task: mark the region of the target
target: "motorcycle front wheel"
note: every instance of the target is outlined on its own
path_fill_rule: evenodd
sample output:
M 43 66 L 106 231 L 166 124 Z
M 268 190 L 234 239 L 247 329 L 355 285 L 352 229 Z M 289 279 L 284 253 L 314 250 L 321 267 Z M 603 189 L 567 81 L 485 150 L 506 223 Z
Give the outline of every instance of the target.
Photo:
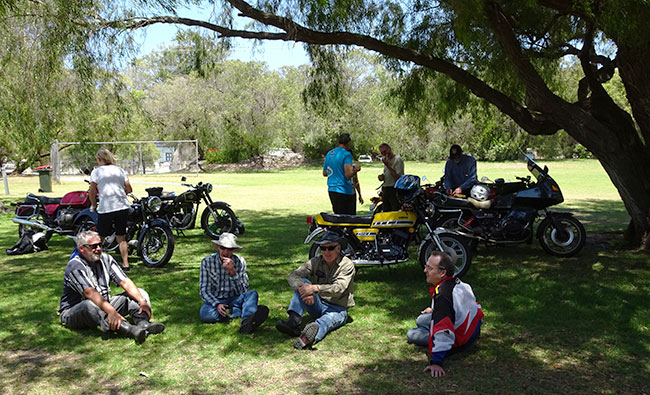
M 234 233 L 237 225 L 237 219 L 235 213 L 227 205 L 218 203 L 213 203 L 204 210 L 201 217 L 201 227 L 208 236 L 213 239 L 218 239 L 221 234 L 225 232 Z
M 168 263 L 172 256 L 174 248 L 174 237 L 170 228 L 165 226 L 155 225 L 145 229 L 141 238 L 142 242 L 138 244 L 138 254 L 142 259 L 143 265 L 149 267 L 162 267 Z
M 537 234 L 540 244 L 545 251 L 551 255 L 563 257 L 570 257 L 578 253 L 584 246 L 586 239 L 586 232 L 581 222 L 572 216 L 557 216 L 553 219 L 562 229 L 556 228 L 551 219 L 547 217 L 540 223 Z
M 458 278 L 462 277 L 469 269 L 471 265 L 471 255 L 469 249 L 461 237 L 454 234 L 443 233 L 438 236 L 445 252 L 451 256 L 456 269 L 454 276 Z M 419 249 L 419 261 L 423 269 L 428 259 L 433 251 L 439 251 L 437 244 L 433 240 L 429 238 L 422 243 Z

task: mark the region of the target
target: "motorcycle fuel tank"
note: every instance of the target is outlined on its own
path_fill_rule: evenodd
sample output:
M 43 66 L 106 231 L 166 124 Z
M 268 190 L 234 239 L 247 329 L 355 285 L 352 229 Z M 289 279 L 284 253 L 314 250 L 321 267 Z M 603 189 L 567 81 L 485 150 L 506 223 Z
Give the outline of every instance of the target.
M 389 212 L 381 212 L 374 215 L 372 225 L 373 228 L 405 228 L 414 227 L 418 218 L 415 213 L 411 211 L 391 211 Z

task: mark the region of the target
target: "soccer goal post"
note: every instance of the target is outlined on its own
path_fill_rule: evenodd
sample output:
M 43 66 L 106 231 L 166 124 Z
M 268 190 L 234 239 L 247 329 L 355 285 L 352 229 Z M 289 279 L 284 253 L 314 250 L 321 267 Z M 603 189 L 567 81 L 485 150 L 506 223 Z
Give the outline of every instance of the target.
M 199 169 L 198 140 L 144 141 L 83 142 L 60 142 L 56 140 L 51 146 L 52 179 L 59 184 L 62 175 L 71 175 L 90 174 L 93 168 L 97 166 L 96 153 L 102 147 L 109 149 L 116 156 L 116 164 L 124 169 L 129 175 L 140 174 L 154 174 L 176 172 L 195 172 L 198 177 Z

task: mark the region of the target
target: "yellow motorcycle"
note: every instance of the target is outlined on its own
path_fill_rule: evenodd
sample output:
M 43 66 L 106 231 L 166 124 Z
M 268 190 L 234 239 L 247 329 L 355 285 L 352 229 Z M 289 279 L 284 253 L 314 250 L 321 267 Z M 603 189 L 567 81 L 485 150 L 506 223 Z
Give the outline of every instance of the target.
M 345 241 L 342 245 L 342 253 L 350 258 L 356 266 L 380 266 L 401 263 L 409 260 L 408 247 L 419 239 L 417 229 L 422 225 L 426 230 L 426 236 L 419 242 L 418 259 L 423 268 L 432 251 L 437 250 L 449 253 L 457 268 L 455 275 L 459 277 L 466 273 L 471 264 L 471 256 L 465 237 L 443 228 L 432 228 L 430 218 L 435 212 L 435 208 L 421 186 L 419 177 L 411 175 L 404 175 L 396 182 L 395 187 L 398 198 L 403 204 L 402 211 L 380 212 L 369 215 L 342 215 L 322 213 L 306 218 L 310 225 L 310 233 L 303 243 L 308 244 L 321 237 L 325 231 L 336 231 Z M 320 245 L 313 244 L 309 253 L 310 258 L 320 254 Z

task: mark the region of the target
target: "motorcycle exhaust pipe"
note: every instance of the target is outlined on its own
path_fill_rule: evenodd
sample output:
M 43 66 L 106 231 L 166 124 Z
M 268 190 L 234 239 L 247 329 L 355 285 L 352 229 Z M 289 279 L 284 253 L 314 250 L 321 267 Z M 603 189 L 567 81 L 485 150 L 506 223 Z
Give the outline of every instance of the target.
M 19 218 L 12 218 L 12 221 L 16 223 L 32 227 L 36 227 L 46 231 L 55 231 L 54 229 L 50 227 L 38 222 L 34 222 L 26 220 Z

